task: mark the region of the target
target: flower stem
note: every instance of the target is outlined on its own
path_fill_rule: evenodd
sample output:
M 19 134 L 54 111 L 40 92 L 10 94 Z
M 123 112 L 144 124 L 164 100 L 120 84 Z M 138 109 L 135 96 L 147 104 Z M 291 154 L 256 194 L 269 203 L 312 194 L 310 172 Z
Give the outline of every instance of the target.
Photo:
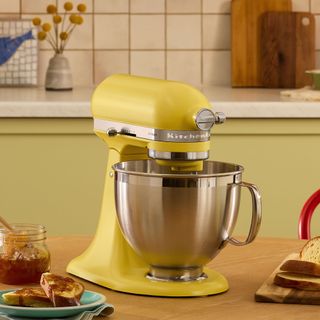
M 51 33 L 52 32 L 47 32 L 48 38 L 48 40 L 50 40 L 54 49 L 55 52 L 58 52 L 58 48 L 56 43 L 55 42 L 54 38 Z
M 58 24 L 55 24 L 55 38 L 56 50 L 57 54 L 59 50 L 58 37 Z
M 64 44 L 62 50 L 64 50 L 69 40 L 72 33 L 76 26 L 77 25 L 73 25 L 71 29 L 68 33 L 68 37 L 64 42 Z
M 46 39 L 47 41 L 51 46 L 56 53 L 59 53 L 56 48 L 54 44 L 51 39 L 46 38 L 48 39 Z
M 60 31 L 62 32 L 64 31 L 64 27 L 66 18 L 67 11 L 65 9 L 63 16 L 62 26 Z M 60 39 L 60 46 L 58 44 L 59 49 L 60 47 L 59 51 L 61 53 L 63 53 L 62 45 L 63 41 L 64 40 Z

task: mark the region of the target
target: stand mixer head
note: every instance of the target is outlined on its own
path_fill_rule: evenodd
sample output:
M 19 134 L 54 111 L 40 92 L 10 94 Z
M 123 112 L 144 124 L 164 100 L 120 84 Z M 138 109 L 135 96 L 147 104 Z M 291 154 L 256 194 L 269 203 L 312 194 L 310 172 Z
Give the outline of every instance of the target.
M 250 185 L 249 189 L 252 195 L 254 206 L 252 221 L 248 239 L 242 243 L 228 236 L 234 226 L 237 214 L 241 185 L 241 166 L 232 166 L 226 171 L 222 171 L 218 162 L 218 171 L 207 170 L 212 165 L 203 165 L 203 161 L 208 158 L 210 145 L 210 130 L 214 124 L 224 123 L 225 118 L 222 113 L 215 113 L 211 110 L 209 102 L 201 92 L 188 85 L 177 82 L 124 75 L 113 75 L 102 82 L 96 89 L 92 98 L 92 109 L 95 133 L 109 145 L 109 152 L 104 195 L 100 218 L 95 237 L 88 249 L 80 256 L 70 262 L 66 271 L 114 290 L 147 295 L 172 296 L 197 296 L 220 293 L 228 290 L 228 283 L 223 276 L 211 269 L 202 270 L 203 264 L 191 271 L 194 261 L 202 261 L 206 263 L 224 246 L 227 240 L 233 244 L 246 244 L 253 240 L 259 228 L 261 216 L 260 196 L 255 187 Z M 197 195 L 201 189 L 211 187 L 199 199 L 194 198 L 199 209 L 204 198 L 206 203 L 216 203 L 216 205 L 203 205 L 207 210 L 210 206 L 212 217 L 216 216 L 216 211 L 219 206 L 219 224 L 214 218 L 210 219 L 213 228 L 219 231 L 217 240 L 205 259 L 192 260 L 188 258 L 180 261 L 149 267 L 149 256 L 160 256 L 155 252 L 159 246 L 149 247 L 145 250 L 135 241 L 140 234 L 148 242 L 152 242 L 157 237 L 156 243 L 161 243 L 166 236 L 166 224 L 160 226 L 164 231 L 159 233 L 145 232 L 153 225 L 159 225 L 159 221 L 168 220 L 175 213 L 164 209 L 157 209 L 157 220 L 150 222 L 150 208 L 141 215 L 145 196 L 150 200 L 156 191 L 156 198 L 162 199 L 162 206 L 169 198 L 165 198 L 165 181 L 170 183 L 170 197 L 174 199 L 178 192 L 188 192 L 180 194 L 181 205 L 186 194 L 191 190 Z M 168 246 L 163 246 L 161 250 L 162 261 L 172 260 L 173 255 Z M 206 210 L 201 210 L 200 219 L 196 220 L 189 215 L 190 225 L 202 223 L 201 214 L 206 216 Z M 218 182 L 224 187 L 217 189 L 217 196 L 211 198 L 210 193 Z M 172 270 L 179 269 L 175 274 L 163 272 L 167 268 Z M 131 193 L 133 189 L 140 189 L 137 203 L 137 193 Z M 150 188 L 154 182 L 158 185 L 157 189 Z M 182 189 L 176 189 L 182 181 L 184 185 Z M 184 251 L 183 247 L 177 245 L 175 249 Z M 149 194 L 142 190 L 155 190 Z M 225 202 L 224 206 L 219 205 L 221 199 Z M 159 181 L 155 182 L 154 176 L 159 177 Z M 179 229 L 179 220 L 174 222 Z M 139 227 L 132 233 L 134 225 Z M 149 164 L 141 167 L 141 162 Z M 207 248 L 213 242 L 207 242 Z M 174 236 L 175 232 L 171 232 L 170 237 Z M 167 213 L 161 217 L 162 211 Z M 200 256 L 204 253 L 198 250 Z
M 110 148 L 114 148 L 123 153 L 122 149 L 128 146 L 146 147 L 148 149 L 143 151 L 147 157 L 155 159 L 164 166 L 173 165 L 177 170 L 192 169 L 202 166 L 202 160 L 208 159 L 210 144 L 210 128 L 217 123 L 223 123 L 225 118 L 223 113 L 215 113 L 211 110 L 209 101 L 198 91 L 192 87 L 185 84 L 176 82 L 122 75 L 115 75 L 106 79 L 95 91 L 92 101 L 92 111 L 95 120 L 94 127 L 97 134 L 106 141 Z

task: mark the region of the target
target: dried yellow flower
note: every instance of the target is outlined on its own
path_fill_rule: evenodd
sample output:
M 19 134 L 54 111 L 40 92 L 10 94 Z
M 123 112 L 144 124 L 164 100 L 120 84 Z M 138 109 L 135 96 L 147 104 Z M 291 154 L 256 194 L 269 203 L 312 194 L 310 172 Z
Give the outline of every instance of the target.
M 67 11 L 71 11 L 73 8 L 73 4 L 70 2 L 66 2 L 64 5 L 64 9 Z
M 42 26 L 42 30 L 46 32 L 49 32 L 51 29 L 51 25 L 48 23 L 44 23 Z
M 53 21 L 56 25 L 57 24 L 61 23 L 62 19 L 63 18 L 59 15 L 55 15 L 54 17 L 53 15 Z
M 77 15 L 75 14 L 71 14 L 69 18 L 70 22 L 76 24 L 77 19 Z
M 83 13 L 83 12 L 87 11 L 85 10 L 87 9 L 85 4 L 79 4 L 77 7 L 78 11 Z
M 76 19 L 76 20 L 75 24 L 80 25 L 83 23 L 83 18 L 81 16 L 77 16 Z
M 37 36 L 40 41 L 45 40 L 47 35 L 46 32 L 42 31 L 39 31 Z
M 79 25 L 83 23 L 83 18 L 81 16 L 74 14 L 70 16 L 69 19 L 71 23 Z
M 41 19 L 37 17 L 35 17 L 32 21 L 33 25 L 37 26 L 41 24 Z
M 47 13 L 52 14 L 53 14 L 57 13 L 57 9 L 55 5 L 48 5 L 47 8 Z
M 34 17 L 32 21 L 35 26 L 39 26 L 41 31 L 38 32 L 37 37 L 40 41 L 45 40 L 49 43 L 55 52 L 63 52 L 68 41 L 73 31 L 77 25 L 83 24 L 84 20 L 82 13 L 86 12 L 87 8 L 86 4 L 78 2 L 86 0 L 77 0 L 78 4 L 76 6 L 77 12 L 72 13 L 74 6 L 71 0 L 64 3 L 64 12 L 61 16 L 58 12 L 57 6 L 52 4 L 47 6 L 47 13 L 52 15 L 52 20 L 48 22 L 42 23 L 42 20 L 38 17 Z M 69 19 L 70 23 L 66 28 L 64 28 L 66 19 Z M 58 26 L 60 24 L 64 25 L 62 27 Z M 54 34 L 51 33 L 53 28 Z M 58 1 L 56 0 L 54 2 L 58 3 Z
M 61 32 L 60 35 L 60 39 L 62 40 L 66 40 L 68 37 L 68 33 L 66 32 Z

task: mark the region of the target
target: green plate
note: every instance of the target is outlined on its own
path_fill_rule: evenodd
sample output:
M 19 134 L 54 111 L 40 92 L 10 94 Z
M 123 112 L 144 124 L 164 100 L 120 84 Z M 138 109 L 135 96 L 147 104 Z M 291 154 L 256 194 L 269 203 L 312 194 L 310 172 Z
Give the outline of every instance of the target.
M 2 295 L 5 293 L 15 291 L 19 289 L 17 287 L 16 289 L 4 290 L 0 290 L 0 313 L 3 313 L 7 315 L 23 317 L 44 318 L 49 318 L 66 317 L 75 315 L 85 311 L 89 311 L 94 309 L 100 305 L 104 304 L 106 300 L 105 296 L 99 293 L 85 290 L 80 300 L 81 306 L 59 307 L 40 308 L 26 307 L 14 306 L 6 305 L 3 301 Z

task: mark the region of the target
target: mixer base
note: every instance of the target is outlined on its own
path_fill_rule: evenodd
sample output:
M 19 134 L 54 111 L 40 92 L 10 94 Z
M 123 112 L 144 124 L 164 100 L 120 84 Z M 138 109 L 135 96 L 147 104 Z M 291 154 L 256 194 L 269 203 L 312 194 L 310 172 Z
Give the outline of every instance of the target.
M 146 276 L 148 270 L 144 268 L 135 268 L 127 270 L 125 273 L 118 270 L 108 270 L 108 268 L 101 268 L 92 270 L 80 268 L 76 270 L 69 265 L 69 270 L 66 270 L 75 275 L 95 283 L 113 290 L 128 293 L 153 296 L 174 297 L 189 297 L 213 295 L 225 292 L 229 289 L 228 283 L 225 277 L 212 269 L 204 268 L 204 271 L 207 277 L 200 280 L 190 281 L 157 281 L 148 279 Z

